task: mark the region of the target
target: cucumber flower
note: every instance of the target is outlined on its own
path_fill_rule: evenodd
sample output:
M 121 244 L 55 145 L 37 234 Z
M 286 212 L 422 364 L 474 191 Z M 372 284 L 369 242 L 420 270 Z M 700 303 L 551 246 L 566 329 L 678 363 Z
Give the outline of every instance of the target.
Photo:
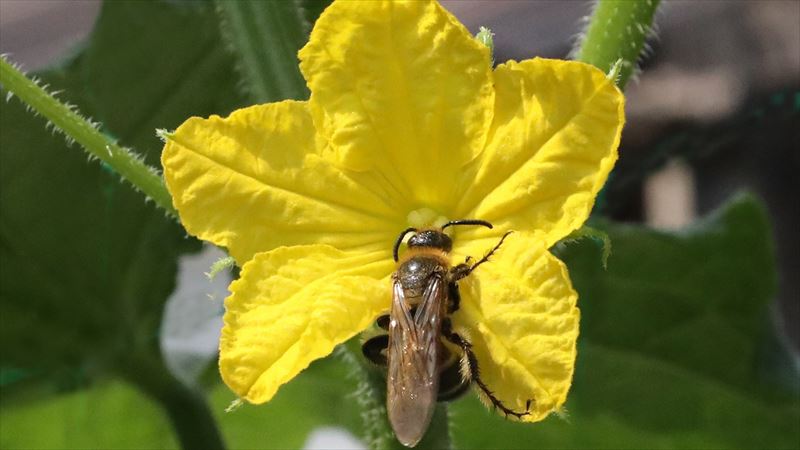
M 538 58 L 491 67 L 491 52 L 436 2 L 335 2 L 327 8 L 316 23 L 307 45 L 299 52 L 301 70 L 311 92 L 309 101 L 285 101 L 242 108 L 225 117 L 190 118 L 168 136 L 162 157 L 165 179 L 182 222 L 190 234 L 227 249 L 241 268 L 240 278 L 232 283 L 225 307 L 219 365 L 223 381 L 241 398 L 255 404 L 269 401 L 280 387 L 337 346 L 370 327 L 390 309 L 393 241 L 405 228 L 434 226 L 447 220 L 478 219 L 492 223 L 495 228 L 453 227 L 453 264 L 485 255 L 506 231 L 515 230 L 489 261 L 460 282 L 461 306 L 451 317 L 454 330 L 469 340 L 479 363 L 481 379 L 505 406 L 514 411 L 530 411 L 519 420 L 539 421 L 564 403 L 572 381 L 580 316 L 566 266 L 547 250 L 584 223 L 614 163 L 624 119 L 622 94 L 600 70 L 579 62 Z

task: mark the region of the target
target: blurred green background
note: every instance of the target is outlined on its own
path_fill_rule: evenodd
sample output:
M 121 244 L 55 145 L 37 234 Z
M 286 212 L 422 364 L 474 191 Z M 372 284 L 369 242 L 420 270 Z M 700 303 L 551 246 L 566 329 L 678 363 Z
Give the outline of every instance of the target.
M 553 417 L 535 426 L 506 422 L 470 396 L 451 405 L 452 433 L 456 448 L 800 448 L 799 330 L 800 181 L 800 2 L 667 2 L 658 16 L 659 36 L 643 62 L 643 74 L 627 88 L 628 118 L 618 165 L 595 212 L 591 225 L 608 233 L 614 246 L 607 270 L 602 268 L 600 243 L 589 240 L 560 243 L 552 250 L 567 262 L 580 298 L 582 319 L 577 370 L 565 417 Z M 209 443 L 214 430 L 194 429 L 195 437 L 178 437 L 172 424 L 184 429 L 213 419 L 229 448 L 299 448 L 364 447 L 356 379 L 340 354 L 316 363 L 266 405 L 223 412 L 235 398 L 218 379 L 214 357 L 228 273 L 210 282 L 202 275 L 219 255 L 197 242 L 107 168 L 87 161 L 83 151 L 45 129 L 46 121 L 27 112 L 18 100 L 1 103 L 0 128 L 0 448 L 176 448 L 180 442 Z M 300 89 L 248 90 L 240 56 L 229 50 L 237 33 L 221 32 L 215 5 L 205 2 L 2 2 L 0 50 L 27 62 L 44 82 L 115 138 L 143 153 L 148 163 L 157 167 L 161 144 L 153 130 L 174 128 L 190 115 L 222 114 L 253 102 L 306 94 Z M 536 56 L 565 57 L 590 5 L 585 2 L 511 2 L 444 2 L 473 31 L 485 24 L 495 32 L 495 61 Z M 305 1 L 305 17 L 285 20 L 290 2 L 254 9 L 274 13 L 269 20 L 289 28 L 261 35 L 282 42 L 265 61 L 284 61 L 275 70 L 297 71 L 293 55 L 325 1 Z M 228 13 L 228 28 L 248 25 Z

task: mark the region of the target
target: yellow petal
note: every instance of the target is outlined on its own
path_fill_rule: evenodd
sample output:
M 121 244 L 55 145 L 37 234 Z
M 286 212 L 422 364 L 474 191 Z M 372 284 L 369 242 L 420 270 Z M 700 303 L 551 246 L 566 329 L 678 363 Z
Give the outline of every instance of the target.
M 253 403 L 263 403 L 273 397 L 279 387 L 301 372 L 314 360 L 330 354 L 335 346 L 368 327 L 380 313 L 388 310 L 390 302 L 389 281 L 386 277 L 394 266 L 380 254 L 349 254 L 324 245 L 282 247 L 257 255 L 242 267 L 241 278 L 231 285 L 231 295 L 225 302 L 226 311 L 220 344 L 220 372 L 225 383 L 241 397 Z
M 624 98 L 618 89 L 596 68 L 580 62 L 538 59 L 512 62 L 497 67 L 494 73 L 496 98 L 494 122 L 486 150 L 465 175 L 466 193 L 462 198 L 456 216 L 480 218 L 492 222 L 499 232 L 510 229 L 523 230 L 537 230 L 548 247 L 580 226 L 589 215 L 596 195 L 603 185 L 617 158 L 617 149 L 624 120 Z
M 453 317 L 454 327 L 470 340 L 477 358 L 482 379 L 506 407 L 519 412 L 525 411 L 527 401 L 531 399 L 530 415 L 522 416 L 524 421 L 539 421 L 564 403 L 571 383 L 575 361 L 579 319 L 579 311 L 576 306 L 577 295 L 573 289 L 565 265 L 548 252 L 541 241 L 537 241 L 531 234 L 516 233 L 509 236 L 494 256 L 460 283 L 462 298 L 461 307 Z M 478 258 L 496 243 L 497 239 L 485 239 L 471 243 L 466 251 Z
M 228 117 L 190 118 L 169 137 L 162 156 L 165 178 L 182 223 L 191 234 L 226 248 L 241 265 L 256 253 L 284 245 L 324 243 L 344 249 L 372 244 L 385 248 L 391 243 L 404 216 L 386 205 L 383 197 L 361 186 L 317 154 L 323 140 L 316 136 L 306 102 L 287 101 L 250 107 L 236 111 Z
M 316 126 L 330 141 L 333 150 L 329 157 L 343 167 L 359 171 L 377 169 L 403 197 L 413 200 L 415 208 L 428 207 L 441 210 L 455 200 L 457 190 L 453 181 L 464 165 L 482 151 L 491 119 L 493 100 L 493 93 L 488 49 L 478 43 L 462 25 L 435 1 L 371 1 L 367 2 L 335 2 L 328 7 L 316 23 L 308 44 L 300 51 L 301 69 L 312 92 L 310 103 Z

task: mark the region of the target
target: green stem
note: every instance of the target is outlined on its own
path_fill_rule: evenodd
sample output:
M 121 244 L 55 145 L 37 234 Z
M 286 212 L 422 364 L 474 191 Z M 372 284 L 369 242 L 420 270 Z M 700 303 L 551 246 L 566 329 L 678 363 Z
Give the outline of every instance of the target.
M 650 31 L 654 15 L 660 0 L 601 0 L 596 4 L 583 40 L 576 54 L 576 59 L 594 65 L 608 74 L 617 61 L 622 60 L 617 84 L 622 90 L 633 73 Z
M 217 0 L 217 8 L 220 15 L 223 35 L 239 60 L 238 67 L 247 91 L 254 102 L 271 102 L 289 98 L 302 100 L 308 98 L 308 91 L 298 67 L 297 52 L 306 43 L 308 26 L 301 9 L 296 1 L 231 0 Z
M 215 419 L 201 393 L 194 390 L 185 385 L 171 374 L 168 368 L 156 356 L 147 355 L 139 357 L 134 356 L 118 365 L 118 371 L 121 376 L 156 401 L 163 407 L 169 418 L 177 435 L 178 440 L 183 449 L 196 449 L 221 450 L 226 448 L 216 423 Z
M 66 136 L 80 144 L 92 157 L 98 158 L 150 198 L 160 207 L 172 215 L 176 216 L 171 197 L 158 171 L 144 163 L 141 157 L 132 151 L 121 146 L 100 131 L 96 125 L 76 112 L 75 108 L 60 102 L 32 80 L 27 77 L 3 57 L 0 60 L 0 84 L 11 93 L 15 95 L 37 113 L 45 117 Z
M 396 440 L 388 420 L 386 408 L 386 384 L 385 375 L 373 367 L 369 367 L 360 352 L 358 339 L 352 339 L 345 344 L 337 348 L 337 353 L 351 367 L 351 373 L 356 380 L 357 384 L 356 398 L 359 404 L 364 425 L 363 430 L 363 437 L 370 448 L 376 450 L 402 450 L 406 448 Z

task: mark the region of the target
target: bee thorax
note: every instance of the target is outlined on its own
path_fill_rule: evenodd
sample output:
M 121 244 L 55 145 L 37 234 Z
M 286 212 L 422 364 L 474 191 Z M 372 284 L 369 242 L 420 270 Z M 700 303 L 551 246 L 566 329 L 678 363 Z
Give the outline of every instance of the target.
M 398 268 L 396 275 L 404 290 L 408 299 L 413 298 L 421 297 L 430 277 L 436 272 L 446 270 L 446 268 L 439 257 L 432 255 L 417 255 L 403 262 Z

